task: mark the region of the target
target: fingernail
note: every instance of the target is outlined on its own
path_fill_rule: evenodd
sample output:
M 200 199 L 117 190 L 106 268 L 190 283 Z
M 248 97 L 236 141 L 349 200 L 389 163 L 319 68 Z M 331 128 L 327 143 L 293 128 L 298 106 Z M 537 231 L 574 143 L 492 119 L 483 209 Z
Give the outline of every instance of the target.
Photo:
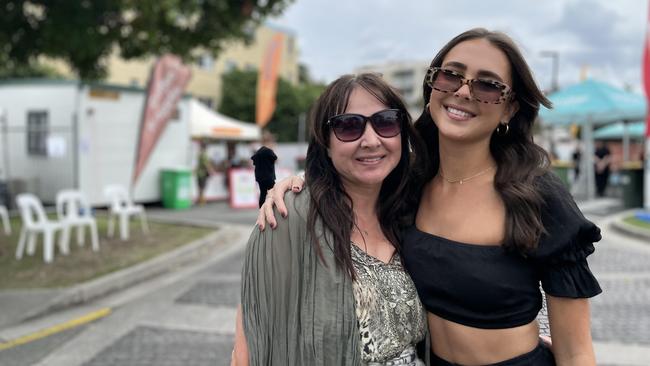
M 262 225 L 258 225 L 258 228 L 260 232 L 264 230 L 264 227 Z
M 287 217 L 287 213 L 286 212 L 282 212 L 282 217 L 285 218 Z

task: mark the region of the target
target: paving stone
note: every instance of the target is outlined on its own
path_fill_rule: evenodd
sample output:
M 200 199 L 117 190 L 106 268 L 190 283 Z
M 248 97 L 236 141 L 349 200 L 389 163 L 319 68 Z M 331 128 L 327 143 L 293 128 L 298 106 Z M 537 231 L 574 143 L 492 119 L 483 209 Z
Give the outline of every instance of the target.
M 110 345 L 83 366 L 114 366 L 118 365 L 141 366 L 225 366 L 230 364 L 230 356 L 233 345 L 233 336 L 211 333 L 150 327 L 141 326 L 136 328 Z
M 589 265 L 593 272 L 598 273 L 607 273 L 620 272 L 625 273 L 646 272 L 650 272 L 650 254 L 643 253 L 629 249 L 615 247 L 608 243 L 597 243 L 595 253 L 588 258 Z
M 226 273 L 233 274 L 240 274 L 244 257 L 244 251 L 241 251 L 229 257 L 210 266 L 206 271 L 207 273 L 220 274 Z
M 197 283 L 182 295 L 176 299 L 176 303 L 197 304 L 218 307 L 226 306 L 231 307 L 236 307 L 240 301 L 240 281 L 220 282 L 210 282 L 204 281 Z
M 622 279 L 618 280 L 601 280 L 600 283 L 604 293 L 591 300 L 592 316 L 592 333 L 594 340 L 638 344 L 650 344 L 650 297 L 650 279 Z

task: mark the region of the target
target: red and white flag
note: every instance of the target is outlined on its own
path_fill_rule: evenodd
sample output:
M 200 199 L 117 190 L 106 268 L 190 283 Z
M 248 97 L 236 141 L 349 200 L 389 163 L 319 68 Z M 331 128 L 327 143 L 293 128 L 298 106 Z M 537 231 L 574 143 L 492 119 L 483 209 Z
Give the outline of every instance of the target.
M 643 80 L 646 97 L 650 104 L 650 8 L 649 6 L 648 21 L 646 32 L 646 37 L 644 47 L 643 59 L 642 64 L 643 76 Z M 650 114 L 646 112 L 646 137 L 650 138 L 650 119 Z
M 648 21 L 646 31 L 646 37 L 644 47 L 642 70 L 643 70 L 643 81 L 649 108 L 650 110 L 650 6 L 649 4 L 648 13 Z M 645 153 L 645 180 L 645 192 L 644 207 L 650 211 L 650 113 L 646 110 L 646 130 Z
M 135 166 L 132 182 L 133 187 L 143 170 L 158 140 L 172 115 L 176 111 L 178 102 L 181 98 L 191 77 L 191 69 L 183 64 L 179 57 L 169 54 L 161 57 L 155 64 L 151 73 L 142 118 L 136 156 Z

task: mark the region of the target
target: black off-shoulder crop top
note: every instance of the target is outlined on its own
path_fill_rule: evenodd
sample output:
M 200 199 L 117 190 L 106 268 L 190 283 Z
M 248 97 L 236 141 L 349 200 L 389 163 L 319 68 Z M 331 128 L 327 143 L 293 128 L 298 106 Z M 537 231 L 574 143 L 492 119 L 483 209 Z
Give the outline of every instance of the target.
M 421 231 L 414 224 L 404 232 L 402 251 L 404 265 L 412 277 L 421 300 L 427 310 L 447 320 L 468 326 L 487 329 L 503 329 L 527 324 L 535 319 L 542 306 L 542 297 L 539 287 L 540 281 L 546 293 L 557 297 L 583 298 L 595 296 L 601 292 L 599 285 L 589 268 L 586 259 L 594 250 L 593 243 L 601 240 L 600 229 L 583 216 L 570 195 L 555 176 L 550 173 L 539 178 L 537 183 L 545 202 L 542 212 L 542 220 L 546 233 L 541 237 L 537 249 L 528 255 L 507 252 L 500 246 L 487 246 L 457 242 Z

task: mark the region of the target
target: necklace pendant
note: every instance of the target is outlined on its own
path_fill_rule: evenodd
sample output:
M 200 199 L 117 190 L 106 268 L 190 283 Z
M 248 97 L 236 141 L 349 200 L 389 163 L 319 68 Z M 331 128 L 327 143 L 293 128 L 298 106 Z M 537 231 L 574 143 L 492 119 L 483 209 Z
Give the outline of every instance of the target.
M 461 185 L 463 184 L 463 180 L 461 179 L 459 182 L 460 186 Z

